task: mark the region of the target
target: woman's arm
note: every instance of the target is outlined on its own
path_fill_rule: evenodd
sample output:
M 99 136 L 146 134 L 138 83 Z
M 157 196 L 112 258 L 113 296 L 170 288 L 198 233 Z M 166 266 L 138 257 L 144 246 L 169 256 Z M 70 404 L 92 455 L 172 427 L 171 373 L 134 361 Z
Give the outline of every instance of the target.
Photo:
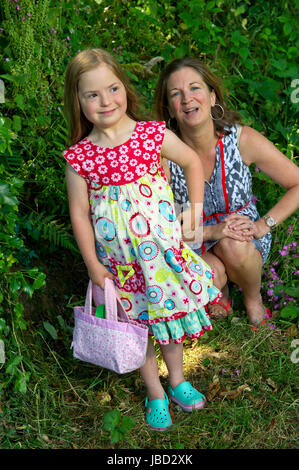
M 283 155 L 271 142 L 258 132 L 248 126 L 244 126 L 241 133 L 239 147 L 243 161 L 248 165 L 253 163 L 273 180 L 283 186 L 287 191 L 275 205 L 264 215 L 268 215 L 272 216 L 278 225 L 290 216 L 299 206 L 299 168 L 288 158 Z M 254 237 L 259 238 L 266 234 L 270 229 L 262 217 L 254 225 Z
M 72 226 L 75 238 L 88 271 L 89 276 L 91 280 L 102 288 L 104 288 L 104 278 L 107 277 L 113 279 L 113 275 L 98 261 L 95 249 L 95 241 L 94 232 L 90 218 L 90 210 L 89 205 L 87 185 L 84 179 L 72 169 L 71 165 L 67 164 L 66 169 L 66 181 L 68 193 L 70 214 Z

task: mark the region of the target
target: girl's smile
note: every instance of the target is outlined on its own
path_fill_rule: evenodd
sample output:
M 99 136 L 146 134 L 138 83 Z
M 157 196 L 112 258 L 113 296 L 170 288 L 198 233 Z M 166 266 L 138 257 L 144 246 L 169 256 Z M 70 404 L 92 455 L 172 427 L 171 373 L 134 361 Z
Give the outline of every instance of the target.
M 106 64 L 102 64 L 97 67 L 89 71 L 83 73 L 80 77 L 78 85 L 78 93 L 81 109 L 85 116 L 98 130 L 103 129 L 114 128 L 119 125 L 126 116 L 127 102 L 126 90 L 123 84 Z

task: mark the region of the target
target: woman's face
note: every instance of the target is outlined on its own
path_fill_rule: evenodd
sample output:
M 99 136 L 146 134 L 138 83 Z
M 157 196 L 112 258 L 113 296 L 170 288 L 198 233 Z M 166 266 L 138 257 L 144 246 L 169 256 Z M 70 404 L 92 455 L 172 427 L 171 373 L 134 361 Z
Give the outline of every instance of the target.
M 205 83 L 201 75 L 194 69 L 190 67 L 184 67 L 170 75 L 167 85 L 168 107 L 169 113 L 171 117 L 176 119 L 180 128 L 193 127 L 204 123 L 208 120 L 211 120 L 211 107 L 215 105 L 216 98 L 214 90 L 210 91 L 208 87 Z

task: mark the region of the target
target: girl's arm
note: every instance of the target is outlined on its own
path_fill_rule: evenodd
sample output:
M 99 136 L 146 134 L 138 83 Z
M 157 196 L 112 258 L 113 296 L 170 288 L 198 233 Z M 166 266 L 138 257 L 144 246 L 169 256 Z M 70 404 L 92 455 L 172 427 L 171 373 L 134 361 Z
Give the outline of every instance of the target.
M 276 182 L 282 186 L 287 190 L 283 197 L 264 215 L 271 215 L 275 220 L 277 225 L 289 217 L 299 206 L 299 168 L 288 158 L 283 155 L 271 142 L 258 132 L 249 127 L 244 126 L 241 133 L 239 147 L 244 162 L 248 165 L 254 162 L 256 166 Z M 257 238 L 261 237 L 271 230 L 262 217 L 254 225 L 254 231 L 253 235 Z
M 201 224 L 204 190 L 204 184 L 202 164 L 199 157 L 196 152 L 178 138 L 174 133 L 167 129 L 166 129 L 161 151 L 161 157 L 174 162 L 181 166 L 183 168 L 188 191 L 188 196 L 190 203 L 190 210 L 183 213 L 183 219 L 181 222 L 183 226 L 183 236 L 186 241 L 200 242 L 202 235 L 199 231 Z M 165 167 L 163 159 L 160 164 Z M 197 229 L 197 233 L 193 232 Z
M 75 238 L 88 271 L 89 276 L 91 280 L 102 288 L 104 288 L 104 278 L 108 277 L 113 280 L 113 275 L 98 261 L 95 248 L 95 241 L 94 232 L 90 218 L 90 209 L 89 205 L 87 185 L 84 179 L 67 163 L 66 170 L 66 181 L 68 193 L 71 222 Z

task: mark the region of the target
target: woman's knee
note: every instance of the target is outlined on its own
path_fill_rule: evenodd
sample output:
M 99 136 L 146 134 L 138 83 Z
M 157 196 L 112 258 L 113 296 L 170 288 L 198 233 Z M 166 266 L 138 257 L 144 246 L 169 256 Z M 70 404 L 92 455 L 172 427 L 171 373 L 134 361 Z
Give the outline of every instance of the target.
M 214 273 L 214 285 L 219 288 L 221 289 L 226 285 L 227 281 L 226 269 L 225 266 L 222 261 L 218 257 L 211 253 L 206 254 L 208 255 L 202 255 L 202 257 L 207 264 L 213 269 Z
M 247 263 L 247 261 L 253 257 L 260 258 L 260 255 L 252 242 L 244 242 L 236 240 L 226 237 L 221 240 L 217 243 L 215 252 L 220 258 L 224 263 L 226 265 L 228 261 L 231 264 L 243 265 Z

